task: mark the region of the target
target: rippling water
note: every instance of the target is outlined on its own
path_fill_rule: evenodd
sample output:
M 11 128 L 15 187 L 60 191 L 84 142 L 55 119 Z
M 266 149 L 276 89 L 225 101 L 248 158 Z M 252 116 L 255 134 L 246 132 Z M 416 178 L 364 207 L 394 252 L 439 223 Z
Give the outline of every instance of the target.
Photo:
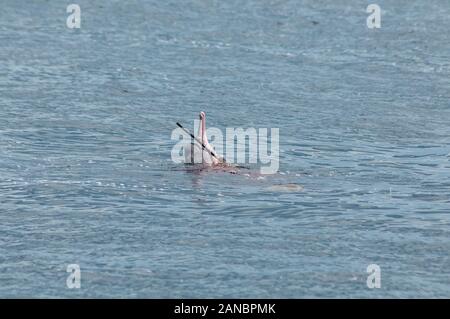
M 66 1 L 3 0 L 0 16 L 0 297 L 450 297 L 450 58 L 450 3 L 446 1 L 377 1 L 383 10 L 381 30 L 369 30 L 366 26 L 366 1 L 207 1 L 79 1 L 82 15 L 81 30 L 66 28 Z M 170 161 L 171 133 L 177 120 L 190 127 L 201 109 L 208 113 L 208 124 L 217 127 L 280 127 L 280 173 L 263 178 L 208 171 L 190 172 Z M 81 289 L 66 288 L 66 266 L 75 263 L 81 266 Z M 382 289 L 368 289 L 366 267 L 373 262 L 381 267 Z M 298 183 L 304 190 L 284 193 L 272 185 Z

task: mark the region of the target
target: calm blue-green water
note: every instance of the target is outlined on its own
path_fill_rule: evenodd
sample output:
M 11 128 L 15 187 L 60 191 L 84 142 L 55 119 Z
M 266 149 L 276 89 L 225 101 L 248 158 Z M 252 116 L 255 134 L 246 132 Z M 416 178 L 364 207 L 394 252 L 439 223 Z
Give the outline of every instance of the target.
M 185 1 L 73 1 L 81 6 L 81 30 L 66 28 L 66 1 L 3 0 L 0 10 L 0 297 L 365 297 L 450 297 L 450 1 L 377 1 L 382 10 L 381 30 L 369 30 L 366 25 L 368 1 L 236 1 L 195 0 Z M 201 109 L 208 113 L 208 125 L 219 127 L 280 127 L 280 173 L 263 179 L 218 172 L 190 172 L 171 162 L 170 152 L 175 142 L 169 138 L 177 120 L 190 127 Z M 66 266 L 77 262 L 81 268 L 81 289 L 66 288 Z M 366 288 L 366 267 L 373 262 L 381 267 L 381 289 Z M 300 192 L 278 192 L 269 189 L 274 184 L 299 183 L 304 189 Z

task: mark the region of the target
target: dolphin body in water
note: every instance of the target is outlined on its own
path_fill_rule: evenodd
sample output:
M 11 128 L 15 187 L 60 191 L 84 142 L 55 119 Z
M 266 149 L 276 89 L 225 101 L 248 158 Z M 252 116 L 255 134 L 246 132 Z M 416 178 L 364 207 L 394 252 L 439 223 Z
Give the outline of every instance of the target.
M 219 157 L 220 156 L 215 155 L 214 148 L 209 144 L 206 132 L 206 114 L 202 111 L 199 115 L 200 120 L 197 137 L 195 138 L 193 142 L 185 146 L 185 163 L 193 164 L 200 162 L 204 165 L 209 166 L 216 166 L 221 164 L 222 167 L 225 163 L 224 159 Z
M 203 111 L 199 113 L 200 124 L 199 124 L 197 136 L 194 136 L 188 132 L 193 139 L 192 142 L 185 145 L 184 150 L 185 164 L 200 164 L 188 170 L 189 171 L 195 173 L 205 173 L 213 171 L 234 174 L 243 175 L 248 177 L 257 179 L 264 178 L 261 174 L 253 172 L 247 167 L 228 164 L 225 159 L 216 154 L 213 147 L 209 143 L 206 132 L 206 115 Z M 303 186 L 296 184 L 291 183 L 287 184 L 283 184 L 273 185 L 266 188 L 266 191 L 275 192 L 299 192 L 303 191 Z M 177 123 L 182 129 L 184 129 L 181 125 Z
M 184 146 L 184 164 L 191 164 L 191 168 L 185 168 L 190 172 L 196 174 L 200 174 L 216 172 L 221 172 L 233 174 L 242 175 L 252 179 L 265 179 L 264 175 L 262 175 L 253 171 L 248 167 L 236 165 L 232 165 L 226 162 L 226 160 L 215 152 L 214 147 L 209 142 L 206 133 L 206 116 L 205 112 L 200 112 L 199 115 L 200 121 L 196 137 L 183 128 L 181 124 L 176 124 L 192 137 L 192 141 Z M 298 184 L 290 183 L 288 184 L 279 184 L 268 187 L 264 190 L 271 192 L 302 192 L 304 187 Z

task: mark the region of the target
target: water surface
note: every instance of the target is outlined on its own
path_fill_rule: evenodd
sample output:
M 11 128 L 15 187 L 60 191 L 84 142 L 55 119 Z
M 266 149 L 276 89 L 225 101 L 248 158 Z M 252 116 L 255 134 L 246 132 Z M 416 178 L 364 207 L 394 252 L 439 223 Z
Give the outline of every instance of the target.
M 450 297 L 450 92 L 449 1 L 377 1 L 383 11 L 381 30 L 366 28 L 366 1 L 205 1 L 78 1 L 82 11 L 81 30 L 66 28 L 66 1 L 3 0 L 0 16 L 0 297 L 287 297 Z M 169 159 L 174 142 L 169 138 L 177 120 L 190 127 L 201 109 L 207 112 L 209 125 L 224 129 L 228 127 L 280 127 L 280 173 L 262 178 L 216 172 L 189 172 Z M 382 268 L 382 289 L 366 288 L 366 267 L 374 262 Z M 81 290 L 66 288 L 66 266 L 75 263 L 81 266 Z M 302 191 L 280 191 L 272 185 L 299 184 Z

